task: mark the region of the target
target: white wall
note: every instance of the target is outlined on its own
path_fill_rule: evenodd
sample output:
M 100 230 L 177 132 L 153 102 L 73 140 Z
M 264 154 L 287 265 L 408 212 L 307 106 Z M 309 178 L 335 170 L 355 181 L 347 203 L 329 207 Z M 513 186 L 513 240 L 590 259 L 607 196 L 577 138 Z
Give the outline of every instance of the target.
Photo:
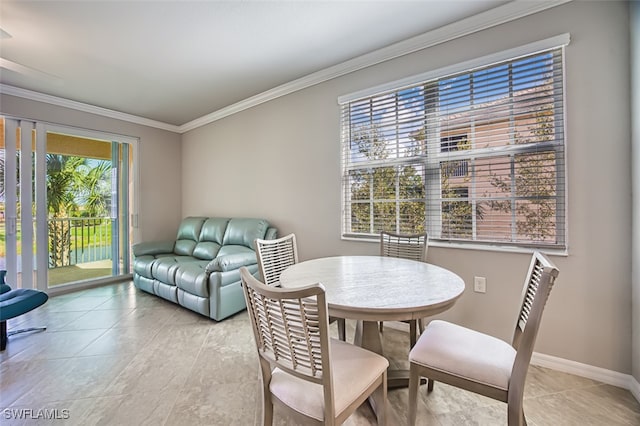
M 139 228 L 136 234 L 140 240 L 174 239 L 181 216 L 181 194 L 180 190 L 181 168 L 181 152 L 180 143 L 181 135 L 166 131 L 77 111 L 48 104 L 6 95 L 0 95 L 0 113 L 21 118 L 38 120 L 63 125 L 130 136 L 139 137 Z
M 632 134 L 633 194 L 633 252 L 632 309 L 632 373 L 636 381 L 640 383 L 640 2 L 631 2 L 630 20 L 631 30 L 631 68 L 632 102 L 631 106 Z
M 570 32 L 572 41 L 566 52 L 567 85 L 569 257 L 553 257 L 561 272 L 543 320 L 536 351 L 628 374 L 631 370 L 631 216 L 629 90 L 629 10 L 626 2 L 574 2 L 356 72 L 252 108 L 182 135 L 182 215 L 197 214 L 266 217 L 283 233 L 296 232 L 302 259 L 338 254 L 377 254 L 378 246 L 372 243 L 344 241 L 340 240 L 340 157 L 338 96 L 404 77 L 564 33 Z M 464 278 L 468 288 L 461 300 L 445 317 L 509 340 L 530 255 L 442 248 L 430 249 L 429 260 L 454 270 Z M 471 285 L 474 274 L 487 277 L 489 291 L 483 295 L 473 293 Z

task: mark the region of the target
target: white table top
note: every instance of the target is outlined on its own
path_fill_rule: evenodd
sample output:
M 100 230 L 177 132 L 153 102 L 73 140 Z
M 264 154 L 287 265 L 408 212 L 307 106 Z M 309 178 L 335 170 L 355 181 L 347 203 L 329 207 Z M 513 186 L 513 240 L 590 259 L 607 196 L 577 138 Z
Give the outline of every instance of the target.
M 359 319 L 367 321 L 398 320 L 418 319 L 442 312 L 450 308 L 463 293 L 465 286 L 464 281 L 456 274 L 448 270 L 431 264 L 405 259 L 375 256 L 341 256 L 308 260 L 294 265 L 284 270 L 279 280 L 282 287 L 295 288 L 319 282 L 324 285 L 330 315 L 344 318 Z

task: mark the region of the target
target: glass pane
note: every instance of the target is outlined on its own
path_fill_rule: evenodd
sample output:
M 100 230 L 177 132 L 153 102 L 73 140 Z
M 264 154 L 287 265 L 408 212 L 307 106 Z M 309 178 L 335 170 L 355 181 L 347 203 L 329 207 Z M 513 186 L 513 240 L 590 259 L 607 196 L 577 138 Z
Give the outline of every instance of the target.
M 477 159 L 474 164 L 475 176 L 475 185 L 476 197 L 496 199 L 502 199 L 510 197 L 514 194 L 514 190 L 515 182 L 512 178 L 512 161 L 510 156 L 502 156 L 498 157 L 494 157 Z
M 421 233 L 425 232 L 425 222 L 426 206 L 424 201 L 417 201 L 413 202 L 401 202 L 399 215 L 400 227 L 399 232 L 412 234 L 415 233 Z
M 555 224 L 556 214 L 556 202 L 552 199 L 544 200 L 521 200 L 516 202 L 516 217 L 518 237 L 523 241 L 543 243 L 556 243 L 556 228 Z
M 395 167 L 383 167 L 374 169 L 372 173 L 373 193 L 373 200 L 395 200 L 396 196 L 396 190 L 397 172 Z
M 550 98 L 543 101 L 550 103 L 546 105 L 539 105 L 542 100 L 536 100 L 534 105 L 528 105 L 523 102 L 518 104 L 519 113 L 516 117 L 514 131 L 514 144 L 524 144 L 537 143 L 551 141 L 555 139 L 554 133 L 556 128 L 553 105 L 553 99 Z
M 352 127 L 351 132 L 351 139 L 349 149 L 349 162 L 354 163 L 387 159 L 390 155 L 389 148 L 383 131 L 377 123 L 367 123 L 358 125 Z
M 370 233 L 371 221 L 371 212 L 370 203 L 355 203 L 351 205 L 351 216 L 350 220 L 351 228 L 351 232 L 356 233 Z
M 523 197 L 544 197 L 555 196 L 556 192 L 556 156 L 553 150 L 548 152 L 515 155 L 516 188 L 517 195 Z
M 514 240 L 514 235 L 512 223 L 511 202 L 507 200 L 501 200 L 499 201 L 494 200 L 490 201 L 484 201 L 476 203 L 476 239 L 482 241 L 489 241 L 510 242 Z
M 414 199 L 425 200 L 424 166 L 420 165 L 403 166 L 399 175 L 399 191 L 398 198 L 401 200 L 410 200 Z
M 348 185 L 350 189 L 350 196 L 351 200 L 355 201 L 360 200 L 366 200 L 370 199 L 371 195 L 370 188 L 371 176 L 369 172 L 365 170 L 358 170 L 354 171 L 350 171 L 348 175 Z
M 447 178 L 443 178 L 442 191 L 442 238 L 470 238 L 472 234 L 473 217 L 472 212 L 472 206 L 469 200 L 469 190 L 468 186 L 454 186 L 450 185 Z
M 374 227 L 373 232 L 378 233 L 383 230 L 396 230 L 396 202 L 380 202 L 374 204 Z
M 82 138 L 54 133 L 47 133 L 46 172 L 47 190 L 49 269 L 49 287 L 79 281 L 112 276 L 113 268 L 112 204 L 117 202 L 111 198 L 114 191 L 112 175 L 112 153 L 111 142 Z

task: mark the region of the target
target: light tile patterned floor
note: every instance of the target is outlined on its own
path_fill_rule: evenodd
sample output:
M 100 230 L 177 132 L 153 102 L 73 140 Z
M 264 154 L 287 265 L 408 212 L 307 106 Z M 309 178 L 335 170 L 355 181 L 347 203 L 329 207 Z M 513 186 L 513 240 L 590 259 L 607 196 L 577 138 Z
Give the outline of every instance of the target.
M 5 425 L 241 425 L 258 425 L 260 416 L 257 361 L 246 311 L 221 322 L 216 322 L 136 289 L 129 282 L 53 297 L 43 306 L 28 314 L 9 322 L 9 329 L 46 324 L 48 331 L 13 336 L 0 358 L 0 422 Z M 534 426 L 589 425 L 640 425 L 640 405 L 628 391 L 580 377 L 532 366 L 529 371 L 525 396 L 525 410 L 529 424 Z M 421 390 L 418 409 L 418 425 L 506 425 L 506 405 L 486 398 L 438 383 L 431 395 Z M 408 334 L 385 326 L 385 351 L 396 365 L 407 365 Z M 391 410 L 391 426 L 406 424 L 408 392 L 405 388 L 388 392 Z M 347 425 L 375 425 L 375 417 L 365 404 L 347 421 Z M 276 425 L 297 424 L 276 409 Z M 40 418 L 16 419 L 17 415 Z M 55 421 L 43 418 L 48 416 L 59 417 Z

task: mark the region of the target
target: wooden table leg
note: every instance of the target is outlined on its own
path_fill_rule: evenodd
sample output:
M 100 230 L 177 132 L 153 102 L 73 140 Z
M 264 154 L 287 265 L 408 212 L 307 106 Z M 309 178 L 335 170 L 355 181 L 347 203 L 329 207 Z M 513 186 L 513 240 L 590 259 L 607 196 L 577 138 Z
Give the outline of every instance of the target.
M 378 354 L 384 356 L 381 334 L 379 330 L 378 322 L 372 321 L 366 321 L 358 320 L 356 324 L 354 343 L 355 344 Z M 391 389 L 403 387 L 408 387 L 409 383 L 409 370 L 400 370 L 389 368 L 387 378 L 387 388 Z M 426 380 L 422 379 L 420 384 L 425 384 Z
M 378 326 L 378 322 L 372 321 L 366 321 L 358 320 L 356 324 L 354 343 L 355 344 L 383 356 L 382 341 Z

